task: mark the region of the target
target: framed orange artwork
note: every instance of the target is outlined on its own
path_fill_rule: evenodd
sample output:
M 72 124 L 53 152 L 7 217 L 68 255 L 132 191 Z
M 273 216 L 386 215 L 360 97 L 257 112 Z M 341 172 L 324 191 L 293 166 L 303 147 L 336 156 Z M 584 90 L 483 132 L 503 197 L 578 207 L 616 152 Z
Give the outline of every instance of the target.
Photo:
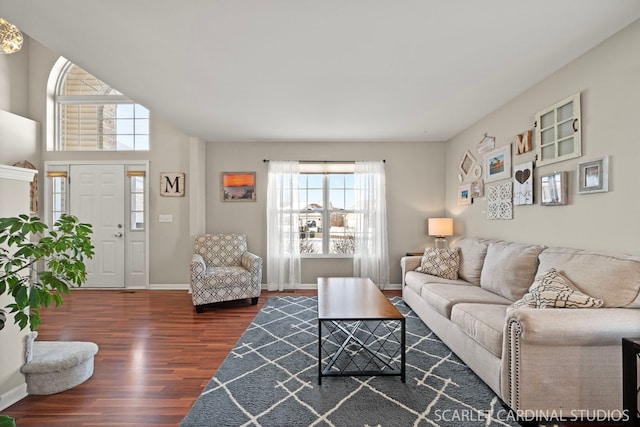
M 256 180 L 256 172 L 221 172 L 221 201 L 226 202 L 237 202 L 248 201 L 252 202 L 256 201 L 256 192 L 255 188 Z

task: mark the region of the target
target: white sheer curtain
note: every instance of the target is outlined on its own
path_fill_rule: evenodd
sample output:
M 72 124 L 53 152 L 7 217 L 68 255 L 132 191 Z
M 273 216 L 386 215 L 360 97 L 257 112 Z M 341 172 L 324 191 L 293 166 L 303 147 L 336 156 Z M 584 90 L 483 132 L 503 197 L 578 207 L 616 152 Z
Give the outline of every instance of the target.
M 356 238 L 354 258 L 354 277 L 368 277 L 382 289 L 389 283 L 389 264 L 387 230 L 384 162 L 356 162 L 354 174 L 355 188 L 356 195 L 355 200 L 356 222 L 355 231 Z
M 267 212 L 267 284 L 269 290 L 283 290 L 287 288 L 295 288 L 301 281 L 299 231 L 298 185 L 299 179 L 299 163 L 295 161 L 270 161 L 268 169 Z

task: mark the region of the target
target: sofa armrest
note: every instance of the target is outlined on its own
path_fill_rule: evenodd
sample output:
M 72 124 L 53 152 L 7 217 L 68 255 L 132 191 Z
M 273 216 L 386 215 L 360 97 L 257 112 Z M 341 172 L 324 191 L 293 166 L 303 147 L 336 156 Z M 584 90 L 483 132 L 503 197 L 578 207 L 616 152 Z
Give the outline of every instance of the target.
M 640 336 L 640 309 L 624 308 L 568 309 L 543 309 L 523 308 L 509 313 L 506 318 L 501 363 L 501 398 L 515 411 L 537 411 L 541 413 L 556 413 L 559 418 L 572 418 L 579 412 L 580 416 L 593 416 L 596 410 L 614 411 L 623 409 L 620 391 L 622 387 L 622 359 L 621 338 L 626 337 Z
M 406 256 L 401 258 L 402 282 L 403 288 L 405 284 L 405 276 L 408 271 L 412 271 L 421 265 L 422 256 Z
M 536 344 L 561 346 L 592 345 L 619 345 L 621 338 L 640 336 L 640 309 L 626 308 L 561 309 L 555 308 L 541 309 L 531 308 L 523 308 L 513 311 L 507 315 L 506 324 L 506 336 L 517 329 L 521 341 Z

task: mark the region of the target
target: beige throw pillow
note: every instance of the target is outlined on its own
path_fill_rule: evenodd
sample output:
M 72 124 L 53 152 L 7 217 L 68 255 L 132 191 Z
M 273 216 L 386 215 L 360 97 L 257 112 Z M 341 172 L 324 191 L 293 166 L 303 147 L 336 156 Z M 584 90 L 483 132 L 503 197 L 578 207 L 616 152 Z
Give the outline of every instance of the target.
M 460 263 L 459 248 L 447 249 L 442 249 L 426 248 L 421 261 L 421 264 L 415 271 L 424 273 L 452 280 L 458 279 L 458 271 Z
M 537 277 L 529 289 L 529 292 L 510 306 L 508 311 L 527 306 L 534 308 L 597 308 L 603 306 L 603 300 L 592 297 L 578 290 L 572 282 L 552 268 L 542 275 Z

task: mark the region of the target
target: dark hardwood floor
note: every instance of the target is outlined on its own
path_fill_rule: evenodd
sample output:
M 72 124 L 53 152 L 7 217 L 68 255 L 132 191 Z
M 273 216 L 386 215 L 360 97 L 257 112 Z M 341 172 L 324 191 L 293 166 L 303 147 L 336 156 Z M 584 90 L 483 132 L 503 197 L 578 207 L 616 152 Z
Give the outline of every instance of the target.
M 43 310 L 38 340 L 71 340 L 96 342 L 100 349 L 95 358 L 94 376 L 86 382 L 65 392 L 48 396 L 29 396 L 1 412 L 16 419 L 18 427 L 133 426 L 177 426 L 269 296 L 278 295 L 316 295 L 316 290 L 302 290 L 290 292 L 263 292 L 257 305 L 253 306 L 247 300 L 212 305 L 204 313 L 196 314 L 187 291 L 105 291 L 80 289 L 65 298 L 63 306 Z M 400 291 L 388 291 L 388 295 L 399 295 Z
M 43 322 L 39 330 L 39 340 L 65 340 L 94 341 L 101 348 L 95 358 L 94 376 L 86 382 L 65 392 L 48 396 L 29 396 L 1 412 L 15 418 L 19 427 L 178 426 L 200 393 L 269 296 L 284 295 L 316 295 L 316 290 L 300 290 L 288 292 L 263 292 L 257 305 L 251 306 L 247 300 L 212 305 L 204 313 L 196 314 L 187 291 L 107 291 L 79 289 L 67 296 L 62 306 L 41 311 Z M 620 424 L 594 423 L 567 423 L 567 427 L 596 426 L 619 426 Z M 400 291 L 384 291 L 389 296 L 400 295 Z

